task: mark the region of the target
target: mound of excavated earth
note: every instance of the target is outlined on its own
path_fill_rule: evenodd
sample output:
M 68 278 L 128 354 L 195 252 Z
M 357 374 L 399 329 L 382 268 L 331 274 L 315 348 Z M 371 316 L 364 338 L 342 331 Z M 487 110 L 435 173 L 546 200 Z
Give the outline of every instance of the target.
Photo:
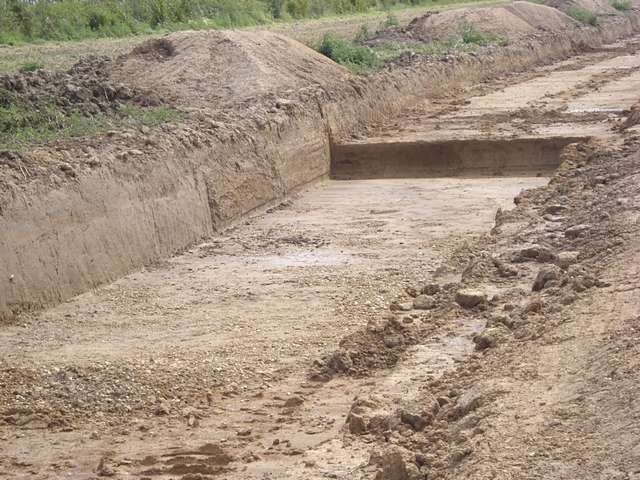
M 525 1 L 517 1 L 508 5 L 496 7 L 472 8 L 465 8 L 446 11 L 435 14 L 429 14 L 416 19 L 409 25 L 408 30 L 413 37 L 426 41 L 445 41 L 459 38 L 467 29 L 472 29 L 485 35 L 494 37 L 498 36 L 514 39 L 544 31 L 556 31 L 577 26 L 577 22 L 567 15 L 554 8 Z
M 330 87 L 346 80 L 351 76 L 348 71 L 321 54 L 285 36 L 263 31 L 200 31 L 174 33 L 160 39 L 147 42 L 138 47 L 130 54 L 121 58 L 111 73 L 112 77 L 144 89 L 156 91 L 166 100 L 184 107 L 218 109 L 252 101 L 267 96 L 289 93 L 308 87 Z

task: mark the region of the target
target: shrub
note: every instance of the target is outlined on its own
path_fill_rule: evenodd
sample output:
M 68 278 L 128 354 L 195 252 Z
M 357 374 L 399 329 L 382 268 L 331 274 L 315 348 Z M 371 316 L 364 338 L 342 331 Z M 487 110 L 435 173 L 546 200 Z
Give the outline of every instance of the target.
M 568 15 L 574 19 L 582 23 L 591 25 L 596 27 L 597 23 L 597 16 L 592 12 L 588 10 L 576 7 L 571 7 L 567 12 Z
M 331 33 L 327 33 L 317 48 L 319 52 L 336 62 L 349 68 L 356 73 L 363 73 L 372 71 L 381 66 L 381 63 L 374 51 L 367 47 L 354 44 L 355 43 L 340 39 Z

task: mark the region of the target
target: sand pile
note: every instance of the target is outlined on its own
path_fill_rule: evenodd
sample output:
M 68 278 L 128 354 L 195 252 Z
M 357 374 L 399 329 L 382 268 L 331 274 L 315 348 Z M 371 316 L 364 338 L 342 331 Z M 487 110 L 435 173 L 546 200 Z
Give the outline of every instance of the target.
M 152 40 L 141 45 L 130 54 L 121 58 L 111 76 L 129 84 L 157 92 L 164 100 L 185 107 L 218 107 L 235 105 L 268 95 L 276 95 L 314 86 L 326 87 L 342 82 L 351 76 L 348 71 L 310 48 L 285 36 L 263 31 L 189 31 L 169 34 L 161 39 Z

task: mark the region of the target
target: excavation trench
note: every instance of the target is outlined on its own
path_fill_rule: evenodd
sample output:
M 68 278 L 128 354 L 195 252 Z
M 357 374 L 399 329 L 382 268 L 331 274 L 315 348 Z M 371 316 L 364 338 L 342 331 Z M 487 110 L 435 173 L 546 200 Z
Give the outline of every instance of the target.
M 451 140 L 445 141 L 392 141 L 367 143 L 363 142 L 334 145 L 332 149 L 331 178 L 340 180 L 355 179 L 452 177 L 497 176 L 548 176 L 557 168 L 561 151 L 566 145 L 586 140 L 586 137 L 552 137 L 548 138 L 490 139 Z
M 166 459 L 177 452 L 197 452 L 214 443 L 237 459 L 235 478 L 310 478 L 300 455 L 319 466 L 317 478 L 357 478 L 351 474 L 368 457 L 368 447 L 357 454 L 344 448 L 340 434 L 352 397 L 370 392 L 411 397 L 423 380 L 443 375 L 449 366 L 473 351 L 472 337 L 483 325 L 456 319 L 445 338 L 432 338 L 408 351 L 397 370 L 372 372 L 375 381 L 339 377 L 319 387 L 305 382 L 310 364 L 335 350 L 341 339 L 388 315 L 391 301 L 407 298 L 407 288 L 429 282 L 445 284 L 459 279 L 446 264 L 465 242 L 489 231 L 498 209 L 510 209 L 521 190 L 542 186 L 557 166 L 564 146 L 585 139 L 572 133 L 551 137 L 518 135 L 487 139 L 481 131 L 466 139 L 454 133 L 459 123 L 478 128 L 467 119 L 446 119 L 450 132 L 436 132 L 428 121 L 413 139 L 391 134 L 388 138 L 332 145 L 331 180 L 305 187 L 285 202 L 253 215 L 177 256 L 70 299 L 72 292 L 86 291 L 84 280 L 60 295 L 61 304 L 21 316 L 0 332 L 4 361 L 2 403 L 16 415 L 16 425 L 57 425 L 57 412 L 64 412 L 64 421 L 79 428 L 15 434 L 15 425 L 3 427 L 5 455 L 41 472 L 70 458 L 78 460 L 63 467 L 66 476 L 92 475 L 105 454 L 123 461 L 115 466 L 117 474 L 174 478 L 179 469 Z M 194 195 L 159 196 L 167 218 L 178 218 L 180 227 L 160 221 L 148 205 L 131 221 L 144 246 L 148 236 L 136 219 L 150 216 L 158 239 L 171 238 L 165 232 L 193 230 L 175 245 L 176 250 L 210 232 L 211 210 L 229 214 L 220 221 L 240 217 L 236 197 L 253 197 L 252 208 L 280 196 L 270 190 L 272 179 L 264 174 L 263 192 L 249 175 L 211 201 L 206 174 L 191 180 L 182 169 L 152 169 L 158 192 L 174 181 L 186 181 L 185 191 Z M 278 158 L 274 176 L 286 185 L 280 194 L 326 173 L 328 144 L 313 120 L 270 143 L 230 152 L 219 165 L 229 167 L 228 158 L 251 158 L 251 152 L 265 150 L 265 158 Z M 89 278 L 94 286 L 139 264 L 133 253 L 129 264 L 95 280 L 91 272 L 69 278 Z M 565 130 L 599 134 L 609 125 L 598 122 L 570 125 Z M 283 413 L 282 402 L 295 394 L 306 398 L 297 413 Z M 223 170 L 211 170 L 211 182 L 237 178 Z M 77 189 L 80 198 L 104 179 L 97 177 Z M 122 204 L 133 205 L 139 198 L 125 190 L 119 197 Z M 200 474 L 213 467 L 194 464 L 181 471 Z M 59 266 L 77 250 L 69 248 L 59 253 Z M 83 258 L 95 258 L 93 244 L 86 243 Z M 117 248 L 107 243 L 99 248 L 113 257 Z M 158 248 L 148 259 L 160 258 L 168 251 Z M 87 436 L 86 423 L 101 434 Z M 314 132 L 303 142 L 299 132 Z M 12 277 L 11 290 L 22 285 Z M 121 236 L 123 245 L 131 245 L 129 237 Z M 38 415 L 21 414 L 27 407 Z M 122 433 L 122 422 L 128 422 L 127 433 Z M 178 200 L 189 208 L 176 209 Z M 493 107 L 509 103 L 492 101 Z M 254 451 L 263 459 L 254 462 Z
M 303 387 L 308 366 L 336 346 L 342 337 L 387 314 L 389 303 L 419 281 L 451 282 L 457 279 L 441 266 L 464 241 L 488 231 L 498 208 L 510 208 L 518 192 L 547 183 L 536 168 L 519 176 L 492 177 L 384 178 L 339 181 L 329 180 L 300 192 L 295 198 L 161 265 L 123 278 L 10 326 L 0 333 L 7 365 L 28 365 L 28 376 L 39 384 L 64 375 L 67 383 L 49 405 L 85 419 L 120 413 L 135 399 L 136 416 L 144 427 L 160 397 L 171 415 L 155 422 L 153 443 L 146 434 L 130 436 L 115 448 L 109 435 L 87 442 L 81 431 L 67 433 L 63 442 L 54 442 L 55 432 L 15 439 L 7 453 L 19 456 L 28 449 L 41 453 L 30 462 L 45 465 L 67 455 L 83 460 L 70 470 L 78 475 L 96 467 L 105 449 L 113 449 L 114 457 L 137 459 L 118 467 L 118 472 L 141 476 L 153 471 L 157 478 L 175 478 L 174 454 L 216 444 L 239 460 L 226 466 L 246 479 L 263 478 L 266 472 L 281 478 L 306 478 L 299 451 L 325 473 L 345 478 L 369 457 L 367 446 L 355 450 L 340 441 L 346 413 L 355 394 L 416 395 L 417 378 L 437 378 L 473 350 L 472 336 L 481 326 L 460 320 L 445 339 L 432 339 L 407 353 L 403 368 L 387 378 L 382 371 L 375 382 L 338 378 L 323 385 Z M 274 412 L 295 391 L 307 399 L 294 418 L 283 416 L 274 430 Z M 195 403 L 206 414 L 196 429 L 185 429 L 182 409 Z M 206 462 L 189 460 L 184 469 L 207 468 Z M 244 457 L 258 451 L 263 460 L 244 464 Z M 29 395 L 30 384 L 25 382 L 16 399 Z M 82 407 L 66 405 L 81 394 Z M 207 390 L 215 393 L 205 402 L 199 401 Z M 556 157 L 545 162 L 551 170 Z M 96 372 L 92 365 L 106 365 Z

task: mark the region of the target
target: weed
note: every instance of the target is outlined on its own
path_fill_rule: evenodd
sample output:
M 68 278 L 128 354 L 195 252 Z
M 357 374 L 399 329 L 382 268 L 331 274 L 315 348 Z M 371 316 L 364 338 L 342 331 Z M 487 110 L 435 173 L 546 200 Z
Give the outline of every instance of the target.
M 34 61 L 30 61 L 23 63 L 19 69 L 20 71 L 25 72 L 32 72 L 43 69 L 44 65 L 41 63 Z
M 631 0 L 611 0 L 611 4 L 616 10 L 624 12 L 627 11 L 631 10 L 632 7 Z
M 567 15 L 582 23 L 591 25 L 596 26 L 598 22 L 597 17 L 594 13 L 588 10 L 582 8 L 576 7 L 572 7 L 567 11 Z
M 493 44 L 504 46 L 508 45 L 509 41 L 507 37 L 498 35 L 488 35 L 481 32 L 474 26 L 470 24 L 465 24 L 462 28 L 461 35 L 463 44 L 473 44 L 483 46 Z
M 353 40 L 357 43 L 361 43 L 364 42 L 370 38 L 371 34 L 367 25 L 366 24 L 361 26 L 356 35 Z
M 489 43 L 489 38 L 487 37 L 474 26 L 470 24 L 465 24 L 462 29 L 462 33 L 461 34 L 463 43 L 470 44 L 485 45 Z

